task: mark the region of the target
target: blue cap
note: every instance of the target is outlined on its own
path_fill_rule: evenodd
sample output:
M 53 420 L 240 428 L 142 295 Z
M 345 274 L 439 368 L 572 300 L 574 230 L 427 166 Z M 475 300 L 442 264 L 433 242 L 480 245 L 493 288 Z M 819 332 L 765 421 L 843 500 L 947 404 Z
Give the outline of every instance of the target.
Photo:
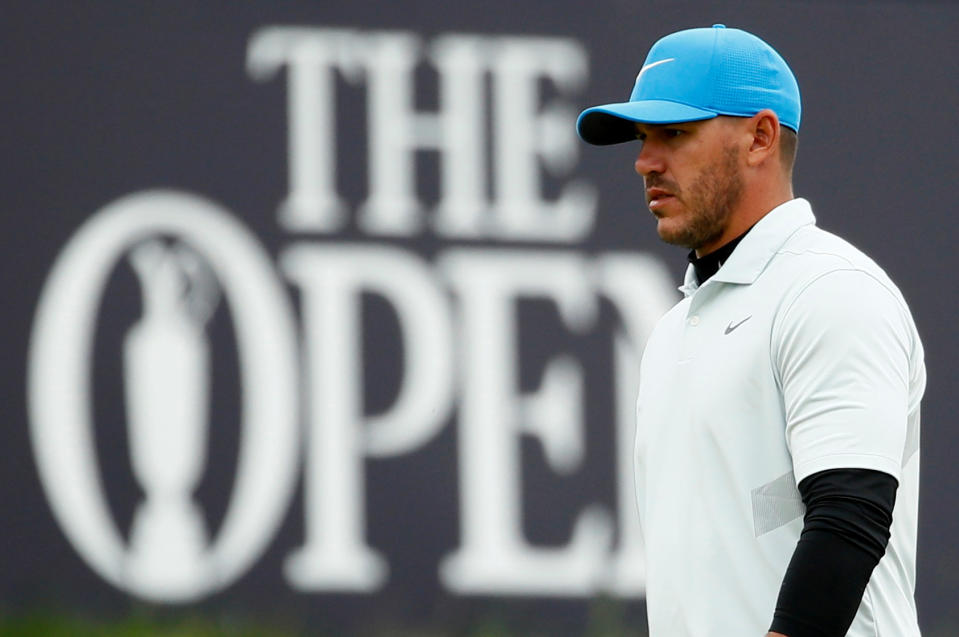
M 750 33 L 716 24 L 712 27 L 684 30 L 663 37 L 653 45 L 637 78 L 628 102 L 596 106 L 581 112 L 577 122 L 577 131 L 584 141 L 598 146 L 636 140 L 635 123 L 664 124 L 703 120 L 722 115 L 749 117 L 766 108 L 773 110 L 782 124 L 798 132 L 801 114 L 800 92 L 795 77 L 785 61 L 770 45 Z

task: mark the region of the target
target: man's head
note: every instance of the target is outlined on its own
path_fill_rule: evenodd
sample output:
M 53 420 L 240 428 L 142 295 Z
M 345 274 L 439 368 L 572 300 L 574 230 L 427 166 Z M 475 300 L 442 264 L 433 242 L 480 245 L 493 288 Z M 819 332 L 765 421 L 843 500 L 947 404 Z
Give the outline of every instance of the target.
M 659 221 L 658 230 L 662 239 L 705 253 L 731 239 L 730 232 L 744 231 L 753 223 L 788 191 L 791 198 L 791 177 L 801 113 L 798 85 L 786 62 L 770 46 L 750 33 L 717 25 L 710 29 L 690 29 L 664 37 L 653 46 L 639 73 L 629 101 L 590 108 L 581 114 L 576 126 L 581 137 L 591 144 L 606 145 L 641 139 L 642 146 L 635 166 L 646 182 L 647 202 Z

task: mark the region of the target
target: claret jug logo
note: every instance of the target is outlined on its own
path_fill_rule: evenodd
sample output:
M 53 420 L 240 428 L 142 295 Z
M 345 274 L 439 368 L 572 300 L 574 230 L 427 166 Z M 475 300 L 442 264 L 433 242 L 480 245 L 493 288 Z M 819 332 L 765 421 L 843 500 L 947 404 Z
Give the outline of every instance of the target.
M 191 598 L 229 582 L 247 567 L 265 547 L 285 511 L 294 482 L 297 458 L 296 373 L 293 315 L 287 297 L 267 257 L 253 237 L 217 206 L 191 195 L 160 191 L 133 195 L 108 206 L 83 227 L 62 252 L 41 295 L 32 342 L 29 375 L 29 403 L 34 447 L 41 478 L 57 519 L 77 549 L 101 575 L 119 587 L 151 599 L 176 601 Z M 98 477 L 90 421 L 90 348 L 101 295 L 112 267 L 127 255 L 141 284 L 143 315 L 125 336 L 123 356 L 128 425 L 133 471 L 146 497 L 136 511 L 129 546 L 125 546 L 111 520 Z M 201 258 L 209 263 L 236 318 L 243 397 L 242 445 L 236 487 L 219 537 L 211 545 L 191 497 L 205 454 L 207 387 L 210 364 L 203 323 L 217 297 L 213 281 L 204 274 Z M 156 238 L 170 235 L 179 242 L 168 248 Z
M 31 435 L 40 478 L 57 522 L 81 557 L 110 584 L 144 599 L 186 603 L 226 587 L 246 572 L 270 545 L 287 514 L 298 478 L 303 484 L 304 543 L 289 550 L 283 568 L 289 587 L 302 592 L 376 592 L 390 579 L 389 556 L 367 542 L 365 462 L 419 451 L 451 421 L 456 428 L 460 542 L 433 566 L 444 589 L 456 594 L 587 596 L 603 591 L 629 597 L 644 593 L 643 560 L 630 465 L 639 354 L 656 320 L 676 299 L 670 276 L 656 259 L 634 252 L 603 252 L 588 244 L 598 203 L 594 186 L 576 177 L 575 96 L 587 81 L 587 54 L 577 42 L 562 38 L 444 35 L 426 43 L 413 33 L 270 26 L 252 34 L 246 62 L 253 90 L 287 90 L 289 189 L 271 213 L 291 241 L 271 255 L 233 213 L 195 193 L 155 189 L 127 195 L 94 213 L 60 251 L 40 295 L 30 344 L 28 394 Z M 127 262 L 139 288 L 139 315 L 120 340 L 128 454 L 139 498 L 128 534 L 121 533 L 107 503 L 94 442 L 93 342 L 112 271 Z M 612 423 L 589 423 L 590 428 L 607 427 L 615 444 L 615 508 L 589 503 L 576 514 L 565 545 L 538 546 L 524 533 L 521 441 L 533 438 L 548 470 L 568 474 L 582 468 L 586 452 L 587 385 L 610 387 Z M 211 314 L 224 303 L 233 322 L 238 367 L 239 445 L 236 474 L 222 523 L 210 530 L 194 494 L 207 466 L 218 458 L 207 450 L 216 405 L 211 396 L 212 369 L 219 369 L 208 331 Z M 560 346 L 542 362 L 536 387 L 520 381 L 519 361 L 525 349 L 518 308 L 529 300 L 553 308 L 559 329 L 581 336 L 600 329 L 600 305 L 611 306 L 617 317 L 608 367 Z M 371 415 L 363 408 L 371 371 L 364 368 L 363 298 L 374 295 L 389 305 L 396 320 L 401 356 L 396 394 L 385 410 Z M 337 88 L 345 83 L 365 87 L 368 183 L 364 201 L 348 202 L 337 190 Z M 414 73 L 425 67 L 434 75 L 439 93 L 435 112 L 414 108 Z M 416 154 L 437 155 L 436 200 L 426 202 L 418 189 Z M 336 238 L 353 214 L 360 238 Z

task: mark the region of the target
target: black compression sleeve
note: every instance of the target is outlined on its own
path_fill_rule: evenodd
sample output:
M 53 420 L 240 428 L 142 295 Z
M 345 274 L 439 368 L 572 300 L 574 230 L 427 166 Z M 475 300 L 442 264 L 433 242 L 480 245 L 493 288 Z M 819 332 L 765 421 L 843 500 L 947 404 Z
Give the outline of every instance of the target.
M 859 469 L 840 469 L 817 473 L 804 479 L 798 487 L 806 508 L 803 531 L 784 577 L 770 631 L 794 637 L 843 637 L 852 623 L 872 572 L 884 553 L 889 536 L 896 491 L 898 484 L 895 478 L 883 472 Z

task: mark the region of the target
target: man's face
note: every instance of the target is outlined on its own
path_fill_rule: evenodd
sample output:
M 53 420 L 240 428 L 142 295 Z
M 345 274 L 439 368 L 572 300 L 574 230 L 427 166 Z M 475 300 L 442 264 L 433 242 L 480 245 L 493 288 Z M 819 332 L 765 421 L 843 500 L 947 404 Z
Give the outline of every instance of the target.
M 735 144 L 736 128 L 729 118 L 718 117 L 705 121 L 663 125 L 637 124 L 637 138 L 641 140 L 642 148 L 635 162 L 635 169 L 644 179 L 647 205 L 658 221 L 657 228 L 659 236 L 668 243 L 683 246 L 705 254 L 716 248 L 742 195 L 743 187 L 739 149 Z

